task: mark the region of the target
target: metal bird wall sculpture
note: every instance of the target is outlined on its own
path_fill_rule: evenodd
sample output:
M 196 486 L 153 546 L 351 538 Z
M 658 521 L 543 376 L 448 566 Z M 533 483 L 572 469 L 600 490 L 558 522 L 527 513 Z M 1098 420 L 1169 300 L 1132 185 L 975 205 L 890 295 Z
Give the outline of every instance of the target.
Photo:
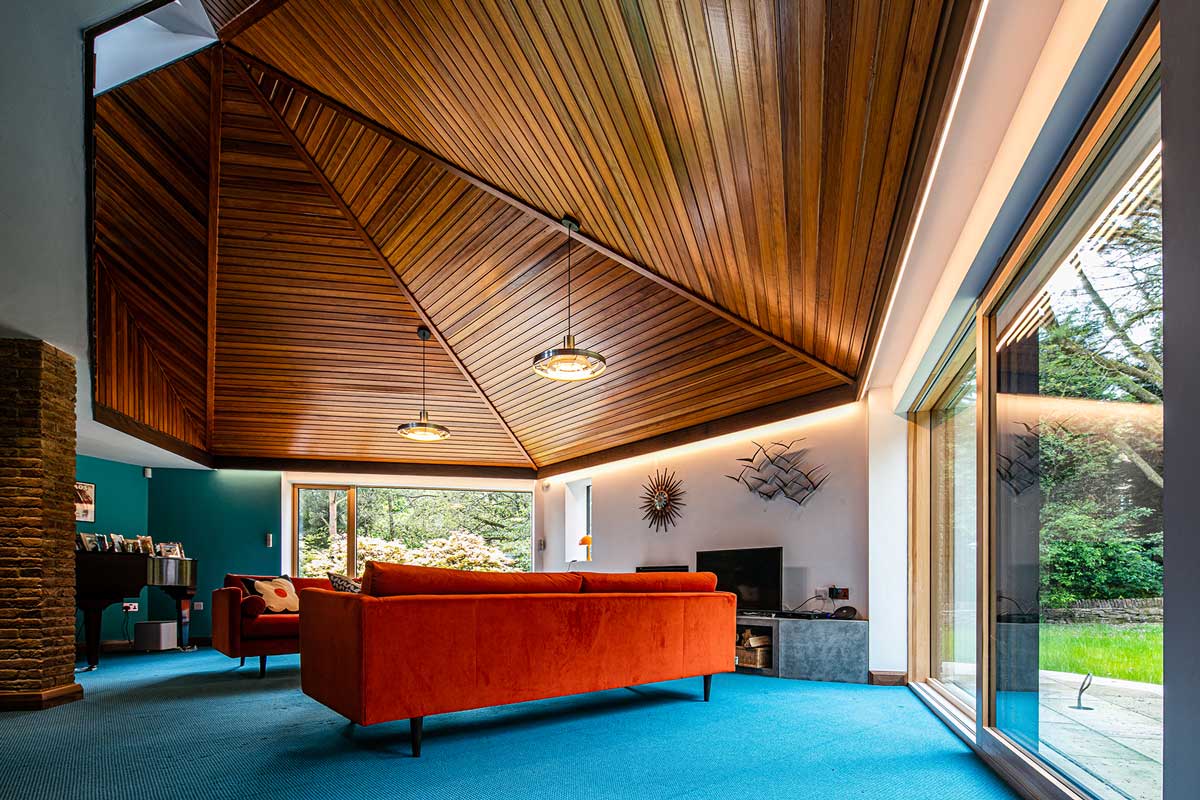
M 756 449 L 750 457 L 736 459 L 742 466 L 738 474 L 727 477 L 746 486 L 750 491 L 767 501 L 782 496 L 802 507 L 829 477 L 828 471 L 821 465 L 805 469 L 804 465 L 808 455 L 808 449 L 794 449 L 804 439 L 797 439 L 787 444 L 775 441 L 765 445 L 754 442 Z

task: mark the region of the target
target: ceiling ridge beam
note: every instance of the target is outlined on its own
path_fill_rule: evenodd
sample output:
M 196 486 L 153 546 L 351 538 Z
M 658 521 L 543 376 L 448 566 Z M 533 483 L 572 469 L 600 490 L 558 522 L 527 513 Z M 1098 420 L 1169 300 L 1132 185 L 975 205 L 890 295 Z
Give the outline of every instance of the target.
M 393 130 L 379 123 L 234 45 L 226 45 L 245 61 L 291 87 L 308 95 L 330 108 L 349 117 L 376 133 L 435 163 L 463 180 L 554 229 L 561 229 L 561 218 L 539 208 L 473 174 Z M 581 232 L 575 234 L 575 239 L 626 268 L 659 285 L 817 369 L 828 374 L 849 385 L 857 385 L 856 378 L 819 358 L 729 311 L 721 306 Z
M 288 0 L 256 0 L 224 24 L 217 32 L 218 38 L 223 42 L 227 42 L 241 34 L 259 22 L 271 13 L 285 4 Z
M 442 335 L 434 322 L 404 282 L 370 235 L 331 182 L 251 75 L 244 62 L 234 59 L 238 74 L 259 103 L 269 115 L 282 135 L 315 178 L 321 185 L 381 268 L 391 279 L 429 329 L 465 379 L 469 383 L 526 460 L 536 469 L 537 464 L 507 422 L 462 361 Z

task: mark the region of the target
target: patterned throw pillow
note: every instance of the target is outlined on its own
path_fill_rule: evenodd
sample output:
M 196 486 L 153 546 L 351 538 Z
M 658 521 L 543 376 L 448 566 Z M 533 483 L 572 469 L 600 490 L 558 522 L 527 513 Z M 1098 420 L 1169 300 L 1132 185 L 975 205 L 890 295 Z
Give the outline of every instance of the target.
M 248 593 L 263 597 L 266 607 L 266 613 L 297 613 L 299 609 L 299 598 L 294 586 L 287 576 L 266 580 L 244 579 Z
M 361 593 L 361 585 L 359 581 L 346 575 L 328 571 L 327 575 L 331 583 L 333 589 L 338 592 L 357 593 Z

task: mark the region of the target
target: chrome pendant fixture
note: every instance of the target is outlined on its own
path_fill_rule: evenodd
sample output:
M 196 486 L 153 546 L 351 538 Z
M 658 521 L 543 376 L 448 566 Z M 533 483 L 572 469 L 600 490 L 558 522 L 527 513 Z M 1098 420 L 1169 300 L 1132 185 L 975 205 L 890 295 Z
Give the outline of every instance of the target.
M 563 339 L 562 346 L 549 349 L 535 356 L 533 360 L 533 370 L 539 375 L 553 380 L 571 382 L 591 380 L 602 374 L 606 368 L 606 361 L 603 355 L 595 351 L 577 348 L 571 327 L 571 266 L 572 234 L 580 229 L 579 222 L 570 216 L 563 216 L 562 223 L 568 234 L 567 275 L 567 332 Z
M 417 328 L 417 335 L 421 341 L 422 365 L 422 401 L 418 421 L 402 424 L 397 429 L 397 433 L 413 441 L 422 442 L 435 442 L 449 438 L 450 432 L 447 427 L 430 422 L 426 406 L 426 389 L 425 344 L 432 336 L 430 329 L 423 325 Z

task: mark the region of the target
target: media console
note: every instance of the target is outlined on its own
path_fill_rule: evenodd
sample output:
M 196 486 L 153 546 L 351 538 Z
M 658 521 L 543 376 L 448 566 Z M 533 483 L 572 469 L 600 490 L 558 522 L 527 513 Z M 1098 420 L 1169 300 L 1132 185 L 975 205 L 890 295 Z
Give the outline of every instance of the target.
M 857 683 L 868 683 L 868 620 L 810 619 L 796 618 L 793 612 L 738 612 L 736 622 L 738 634 L 749 627 L 754 636 L 771 636 L 771 657 L 768 666 L 760 669 L 739 666 L 739 671 L 786 678 Z

